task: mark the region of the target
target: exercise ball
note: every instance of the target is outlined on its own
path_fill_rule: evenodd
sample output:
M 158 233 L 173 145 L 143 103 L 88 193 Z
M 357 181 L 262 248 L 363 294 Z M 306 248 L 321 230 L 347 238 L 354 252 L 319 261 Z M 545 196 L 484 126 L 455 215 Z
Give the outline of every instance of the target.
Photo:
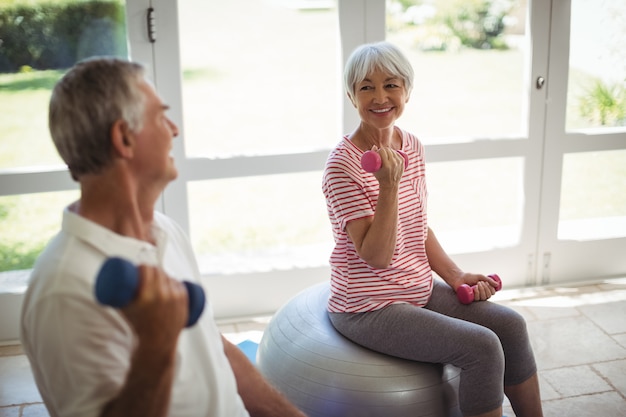
M 454 417 L 461 416 L 458 404 L 459 369 L 451 366 L 411 361 L 378 353 L 353 343 L 335 330 L 327 315 L 327 302 L 330 292 L 329 283 L 325 282 L 311 287 L 299 293 L 278 310 L 268 324 L 259 345 L 257 353 L 257 365 L 261 373 L 294 404 L 310 417 L 426 417 Z

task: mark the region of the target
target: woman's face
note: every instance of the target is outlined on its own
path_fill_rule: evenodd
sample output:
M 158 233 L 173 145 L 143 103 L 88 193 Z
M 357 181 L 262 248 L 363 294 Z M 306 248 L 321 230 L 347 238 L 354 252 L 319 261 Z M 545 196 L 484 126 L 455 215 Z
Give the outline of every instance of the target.
M 402 78 L 378 70 L 371 73 L 362 81 L 356 84 L 352 101 L 358 112 L 362 122 L 363 123 L 379 129 L 392 127 L 397 119 L 402 115 L 405 105 L 408 101 L 409 97 Z

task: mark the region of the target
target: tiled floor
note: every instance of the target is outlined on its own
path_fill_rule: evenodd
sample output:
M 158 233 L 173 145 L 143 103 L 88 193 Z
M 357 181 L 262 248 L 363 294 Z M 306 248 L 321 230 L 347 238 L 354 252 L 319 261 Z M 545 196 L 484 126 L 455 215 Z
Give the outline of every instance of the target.
M 497 294 L 493 300 L 512 306 L 526 317 L 538 364 L 545 417 L 615 417 L 626 416 L 626 278 L 574 286 L 504 291 Z M 47 413 L 34 384 L 29 365 L 19 346 L 0 346 L 0 417 L 48 417 Z M 246 339 L 259 341 L 269 317 L 245 322 L 221 324 L 222 331 L 231 340 L 237 343 Z M 505 402 L 504 414 L 510 417 L 515 415 Z

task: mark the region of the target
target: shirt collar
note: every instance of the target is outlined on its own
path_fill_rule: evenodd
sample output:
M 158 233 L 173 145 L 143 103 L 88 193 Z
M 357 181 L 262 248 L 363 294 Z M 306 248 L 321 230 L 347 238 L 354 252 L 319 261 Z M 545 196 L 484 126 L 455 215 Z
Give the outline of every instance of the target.
M 63 213 L 62 230 L 66 233 L 90 245 L 100 251 L 107 257 L 111 257 L 115 256 L 124 258 L 138 264 L 142 263 L 154 265 L 161 265 L 167 241 L 165 232 L 157 225 L 153 223 L 152 228 L 152 232 L 155 239 L 156 245 L 140 240 L 118 234 L 98 224 L 79 215 L 72 211 L 67 207 Z

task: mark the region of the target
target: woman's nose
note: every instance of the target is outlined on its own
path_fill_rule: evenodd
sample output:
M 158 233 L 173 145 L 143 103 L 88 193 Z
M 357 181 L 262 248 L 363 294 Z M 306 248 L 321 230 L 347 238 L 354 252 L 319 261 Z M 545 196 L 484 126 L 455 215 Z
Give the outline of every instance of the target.
M 385 103 L 387 99 L 387 95 L 385 90 L 383 89 L 377 89 L 374 95 L 374 101 L 377 103 Z

